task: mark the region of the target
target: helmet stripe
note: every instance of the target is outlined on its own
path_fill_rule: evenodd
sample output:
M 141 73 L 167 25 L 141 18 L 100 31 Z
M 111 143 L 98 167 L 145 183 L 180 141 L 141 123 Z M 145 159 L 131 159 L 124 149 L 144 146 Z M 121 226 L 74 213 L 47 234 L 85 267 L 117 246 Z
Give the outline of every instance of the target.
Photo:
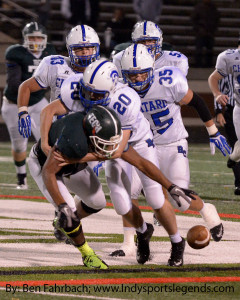
M 133 53 L 133 67 L 137 67 L 136 55 L 137 49 L 137 44 L 134 44 Z
M 92 75 L 90 79 L 89 83 L 92 84 L 95 76 L 97 72 L 101 67 L 102 65 L 108 62 L 108 60 L 106 60 L 104 61 L 97 66 Z
M 84 25 L 81 25 L 82 33 L 83 42 L 84 41 L 86 41 L 86 34 Z
M 144 21 L 143 34 L 144 35 L 146 35 L 147 25 L 147 21 Z
M 36 30 L 37 32 L 38 30 L 38 23 L 36 22 L 34 22 Z
M 103 106 L 100 107 L 103 109 L 109 114 L 113 121 L 115 130 L 115 135 L 118 135 L 118 128 L 116 120 L 112 114 L 108 109 Z

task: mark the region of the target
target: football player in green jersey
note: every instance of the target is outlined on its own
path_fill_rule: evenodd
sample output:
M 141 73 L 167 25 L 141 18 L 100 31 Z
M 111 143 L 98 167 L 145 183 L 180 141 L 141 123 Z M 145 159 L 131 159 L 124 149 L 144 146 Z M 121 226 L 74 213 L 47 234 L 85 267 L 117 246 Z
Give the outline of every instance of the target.
M 70 114 L 60 119 L 53 123 L 49 132 L 49 142 L 52 147 L 47 158 L 41 148 L 41 140 L 33 146 L 28 161 L 30 173 L 38 185 L 43 194 L 54 206 L 58 213 L 54 223 L 56 227 L 67 235 L 74 245 L 78 248 L 82 255 L 84 265 L 88 267 L 104 269 L 108 268 L 107 264 L 102 261 L 87 244 L 84 237 L 80 220 L 81 219 L 99 211 L 106 206 L 106 199 L 101 184 L 93 171 L 86 163 L 88 156 L 88 152 L 92 152 L 104 157 L 110 157 L 117 150 L 122 139 L 122 134 L 121 123 L 113 110 L 100 106 L 93 109 L 86 115 L 81 112 Z M 55 157 L 56 153 L 61 153 L 61 155 L 67 159 L 78 161 L 82 159 L 84 163 L 74 163 L 61 167 L 58 160 Z M 69 190 L 83 199 L 76 208 L 73 198 L 69 192 Z
M 17 184 L 17 189 L 27 189 L 26 170 L 26 156 L 27 142 L 32 130 L 34 136 L 37 141 L 40 137 L 40 111 L 49 103 L 45 97 L 45 89 L 31 94 L 29 105 L 29 108 L 25 107 L 22 107 L 18 110 L 17 104 L 18 88 L 22 82 L 31 77 L 34 71 L 44 57 L 52 54 L 56 54 L 55 48 L 51 44 L 47 43 L 47 36 L 45 28 L 36 22 L 32 22 L 27 24 L 26 24 L 22 31 L 23 39 L 23 45 L 17 44 L 8 47 L 6 50 L 5 56 L 7 68 L 7 83 L 4 90 L 4 93 L 2 109 L 2 116 L 6 124 L 10 136 L 12 147 L 12 153 L 16 170 L 18 183 Z M 18 113 L 19 119 L 18 121 L 16 117 Z M 20 134 L 21 133 L 25 138 L 23 138 Z

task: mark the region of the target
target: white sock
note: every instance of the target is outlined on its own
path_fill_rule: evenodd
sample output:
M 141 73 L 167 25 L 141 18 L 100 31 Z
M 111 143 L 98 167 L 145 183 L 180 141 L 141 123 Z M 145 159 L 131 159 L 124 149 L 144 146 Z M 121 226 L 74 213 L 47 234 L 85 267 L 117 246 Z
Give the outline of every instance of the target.
M 135 232 L 135 228 L 133 227 L 123 227 L 124 237 L 124 239 L 123 246 L 132 247 L 136 248 L 135 247 L 134 236 Z
M 26 164 L 25 164 L 21 166 L 17 166 L 15 165 L 17 175 L 18 174 L 26 174 Z
M 212 204 L 208 203 L 204 203 L 204 205 L 202 209 L 199 212 L 203 219 L 205 221 L 208 228 L 211 229 L 216 226 L 220 224 L 221 222 L 221 220 L 219 216 L 215 206 Z
M 138 228 L 136 228 L 136 232 L 137 231 L 141 233 L 143 233 L 147 230 L 147 226 L 145 221 L 142 226 Z
M 180 235 L 178 231 L 177 232 L 177 233 L 173 235 L 169 235 L 170 239 L 172 243 L 178 243 L 182 241 L 182 237 Z

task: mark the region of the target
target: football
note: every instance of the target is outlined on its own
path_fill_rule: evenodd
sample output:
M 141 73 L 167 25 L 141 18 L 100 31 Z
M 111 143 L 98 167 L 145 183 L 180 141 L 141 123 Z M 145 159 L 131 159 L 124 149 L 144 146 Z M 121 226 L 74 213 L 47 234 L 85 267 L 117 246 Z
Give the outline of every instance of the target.
M 200 249 L 204 248 L 209 245 L 211 237 L 211 235 L 209 231 L 205 226 L 201 225 L 197 225 L 195 226 L 194 226 L 190 229 L 189 230 L 187 234 L 187 241 L 190 247 L 191 247 L 194 249 Z

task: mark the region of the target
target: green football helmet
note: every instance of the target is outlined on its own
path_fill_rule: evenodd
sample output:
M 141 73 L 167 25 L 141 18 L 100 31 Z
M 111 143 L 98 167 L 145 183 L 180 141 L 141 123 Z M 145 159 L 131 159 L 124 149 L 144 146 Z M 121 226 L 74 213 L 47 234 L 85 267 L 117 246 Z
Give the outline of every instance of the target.
M 111 109 L 104 106 L 97 105 L 90 109 L 84 119 L 84 127 L 85 131 L 91 142 L 94 147 L 95 152 L 100 155 L 110 158 L 113 153 L 117 150 L 122 139 L 122 134 L 121 123 L 116 113 Z
M 33 52 L 43 51 L 46 47 L 47 43 L 47 38 L 46 29 L 40 24 L 36 22 L 31 22 L 27 24 L 26 24 L 22 31 L 23 39 L 24 41 L 23 46 L 27 48 L 29 50 Z M 34 37 L 37 37 L 42 39 L 38 39 L 38 41 L 30 39 Z

